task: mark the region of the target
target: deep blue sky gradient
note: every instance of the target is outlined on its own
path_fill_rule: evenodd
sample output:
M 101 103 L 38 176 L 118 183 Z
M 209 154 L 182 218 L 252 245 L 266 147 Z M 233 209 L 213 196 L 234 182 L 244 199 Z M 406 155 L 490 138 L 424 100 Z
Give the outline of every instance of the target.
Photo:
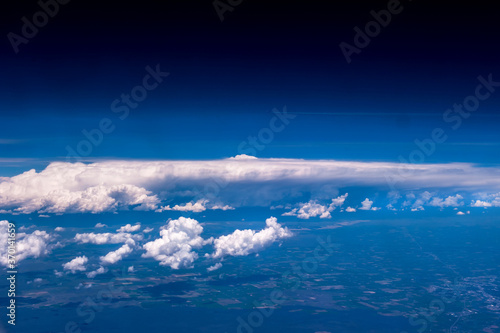
M 408 154 L 414 147 L 413 140 L 427 138 L 435 127 L 450 128 L 442 119 L 443 112 L 475 91 L 477 76 L 490 74 L 500 82 L 499 47 L 496 42 L 499 21 L 487 2 L 476 2 L 473 8 L 465 4 L 441 5 L 428 1 L 402 2 L 403 9 L 348 65 L 339 48 L 339 42 L 353 43 L 355 25 L 362 27 L 372 19 L 369 13 L 387 8 L 387 1 L 335 3 L 243 2 L 221 22 L 210 2 L 190 1 L 166 5 L 147 0 L 139 4 L 108 4 L 75 1 L 61 7 L 58 14 L 15 54 L 6 37 L 2 45 L 0 93 L 2 125 L 1 156 L 5 158 L 33 158 L 26 164 L 3 164 L 0 171 L 6 176 L 33 166 L 42 167 L 50 161 L 64 159 L 67 145 L 74 147 L 84 138 L 81 131 L 98 127 L 101 119 L 110 118 L 117 127 L 87 158 L 207 159 L 236 156 L 239 143 L 268 125 L 274 108 L 282 109 L 286 105 L 289 112 L 299 114 L 294 121 L 258 154 L 263 157 L 282 157 L 397 161 L 400 154 Z M 499 163 L 498 111 L 500 99 L 497 93 L 481 104 L 480 108 L 429 157 L 427 162 L 464 161 L 482 163 Z M 157 65 L 171 74 L 122 122 L 110 108 L 111 102 L 142 82 L 146 67 Z M 29 16 L 40 9 L 34 1 L 20 1 L 12 7 L 2 26 L 4 34 L 21 31 L 21 16 Z

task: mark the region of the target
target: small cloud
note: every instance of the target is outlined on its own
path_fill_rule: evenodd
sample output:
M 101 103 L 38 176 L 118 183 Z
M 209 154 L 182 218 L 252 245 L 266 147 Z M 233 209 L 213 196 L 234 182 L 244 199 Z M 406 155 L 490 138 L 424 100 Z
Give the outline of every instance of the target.
M 64 264 L 63 265 L 64 270 L 68 270 L 72 272 L 73 274 L 79 271 L 83 271 L 87 270 L 85 266 L 89 259 L 85 256 L 81 256 L 75 258 L 69 262 Z
M 74 240 L 79 243 L 84 244 L 82 243 L 100 244 L 98 245 L 105 244 L 110 244 L 129 243 L 133 245 L 135 244 L 135 241 L 140 241 L 145 237 L 141 234 L 119 233 L 113 234 L 115 233 L 87 233 L 79 234 L 79 233 L 75 235 Z
M 373 203 L 373 201 L 372 201 L 367 198 L 361 203 L 362 207 L 358 208 L 361 210 L 370 210 L 375 211 L 381 209 L 378 207 L 372 207 Z
M 89 278 L 95 278 L 95 276 L 106 273 L 108 270 L 108 269 L 102 266 L 101 266 L 96 270 L 88 273 L 85 275 Z
M 100 228 L 109 227 L 105 224 L 101 223 L 97 223 L 95 226 L 95 228 Z
M 288 212 L 282 214 L 282 216 L 296 216 L 301 219 L 307 219 L 318 216 L 322 219 L 327 219 L 331 218 L 331 212 L 334 211 L 337 207 L 341 207 L 344 203 L 348 193 L 347 193 L 331 200 L 330 204 L 323 205 L 319 203 L 315 200 L 312 200 L 306 203 L 299 203 L 297 208 L 295 208 Z
M 116 230 L 118 232 L 128 232 L 128 233 L 137 231 L 141 228 L 141 224 L 142 223 L 138 222 L 133 226 L 130 224 L 126 224 L 128 225 L 123 226 Z
M 216 264 L 207 268 L 208 273 L 209 272 L 214 271 L 221 268 L 222 267 L 222 263 L 216 263 Z
M 32 225 L 28 227 L 24 226 L 19 227 L 19 231 L 23 231 L 28 230 L 33 228 L 37 228 L 36 227 L 35 225 Z
M 388 204 L 387 206 L 386 204 L 386 208 L 389 210 L 396 211 L 397 209 L 393 207 L 393 205 L 392 204 Z
M 207 257 L 218 258 L 222 258 L 226 256 L 244 256 L 258 252 L 269 246 L 273 243 L 282 239 L 292 236 L 292 233 L 286 227 L 284 228 L 278 223 L 276 217 L 271 217 L 266 220 L 266 228 L 263 229 L 257 232 L 249 229 L 243 230 L 235 230 L 232 234 L 221 236 L 213 241 L 214 242 L 215 252 Z
M 54 230 L 57 232 L 61 232 L 65 230 L 65 228 L 61 227 L 56 227 Z
M 464 198 L 461 195 L 457 194 L 454 196 L 449 196 L 445 199 L 444 200 L 440 198 L 436 197 L 435 197 L 431 200 L 429 204 L 430 206 L 441 207 L 441 208 L 446 207 L 455 207 L 462 206 L 463 204 L 464 203 L 459 201 Z
M 348 212 L 356 212 L 356 209 L 351 207 L 347 207 L 345 211 Z
M 148 227 L 144 229 L 143 232 L 144 233 L 149 233 L 153 231 L 154 229 L 155 228 L 150 228 Z
M 127 270 L 129 273 L 133 273 L 135 270 L 134 271 L 134 266 L 129 266 Z
M 28 281 L 27 284 L 32 284 L 30 283 L 38 284 L 42 282 L 44 280 L 40 278 L 36 278 L 32 281 Z
M 222 211 L 230 210 L 234 210 L 235 208 L 228 205 L 223 205 L 225 206 L 219 205 L 215 205 L 210 208 L 210 209 L 215 210 L 224 210 Z
M 258 159 L 257 157 L 249 155 L 244 154 L 240 154 L 233 157 L 228 158 L 230 159 L 239 160 L 254 160 Z
M 473 201 L 472 200 L 471 207 L 481 207 L 485 208 L 494 206 L 492 204 L 492 203 L 480 200 L 476 200 L 475 202 Z
M 133 250 L 128 244 L 125 244 L 117 250 L 116 251 L 112 251 L 107 254 L 104 256 L 100 257 L 101 263 L 104 265 L 114 264 L 119 261 L 128 256 Z
M 183 205 L 176 205 L 173 207 L 168 206 L 164 206 L 156 210 L 154 212 L 173 211 L 194 212 L 196 213 L 205 211 L 207 209 L 205 205 L 205 204 L 209 201 L 205 199 L 201 199 L 196 202 L 197 203 L 190 202 Z

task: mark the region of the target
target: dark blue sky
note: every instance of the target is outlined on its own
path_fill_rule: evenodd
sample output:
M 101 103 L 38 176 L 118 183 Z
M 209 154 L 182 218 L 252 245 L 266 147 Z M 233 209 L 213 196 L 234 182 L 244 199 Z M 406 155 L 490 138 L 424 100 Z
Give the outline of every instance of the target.
M 498 109 L 500 97 L 494 92 L 456 132 L 442 119 L 444 111 L 474 92 L 478 76 L 500 78 L 500 48 L 496 42 L 500 21 L 496 12 L 487 2 L 440 4 L 429 1 L 401 1 L 401 13 L 392 15 L 391 20 L 348 65 L 339 47 L 340 42 L 354 44 L 355 26 L 362 28 L 373 19 L 369 11 L 387 9 L 388 1 L 353 2 L 337 4 L 326 3 L 245 1 L 226 14 L 221 22 L 211 1 L 153 2 L 103 4 L 99 1 L 73 1 L 59 7 L 59 12 L 26 44 L 21 44 L 16 55 L 6 35 L 10 32 L 21 34 L 23 16 L 30 18 L 41 9 L 35 1 L 18 1 L 3 12 L 2 29 L 4 36 L 0 64 L 2 76 L 0 93 L 2 124 L 2 158 L 33 158 L 44 166 L 48 161 L 64 159 L 68 146 L 75 147 L 84 137 L 81 130 L 97 129 L 102 118 L 109 118 L 116 128 L 89 154 L 88 158 L 110 157 L 123 158 L 197 159 L 218 158 L 237 155 L 238 144 L 268 125 L 274 108 L 282 109 L 286 105 L 289 112 L 299 115 L 258 154 L 264 157 L 285 157 L 397 161 L 400 154 L 408 154 L 414 147 L 413 140 L 427 138 L 435 127 L 444 127 L 450 137 L 427 162 L 465 161 L 483 163 L 499 163 Z M 144 67 L 157 65 L 170 75 L 122 120 L 111 109 L 112 102 L 141 83 L 147 72 Z M 4 162 L 2 169 L 6 175 L 13 172 Z

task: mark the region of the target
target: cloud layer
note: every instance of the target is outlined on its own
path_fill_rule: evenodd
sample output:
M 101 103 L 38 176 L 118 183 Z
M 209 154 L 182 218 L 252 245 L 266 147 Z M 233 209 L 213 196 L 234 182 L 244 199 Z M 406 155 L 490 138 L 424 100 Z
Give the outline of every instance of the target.
M 124 209 L 147 210 L 170 210 L 199 212 L 209 209 L 230 209 L 236 205 L 266 205 L 270 202 L 286 199 L 292 199 L 307 191 L 320 195 L 325 183 L 337 188 L 352 186 L 369 186 L 387 189 L 398 188 L 407 190 L 446 189 L 458 188 L 463 191 L 496 193 L 500 191 L 500 169 L 493 167 L 481 167 L 466 163 L 432 164 L 415 164 L 321 160 L 281 159 L 252 159 L 231 158 L 222 160 L 204 161 L 109 161 L 89 164 L 53 162 L 40 172 L 31 170 L 17 176 L 0 178 L 0 211 L 19 213 L 29 213 L 33 212 L 48 213 L 84 212 L 97 213 Z M 171 206 L 162 206 L 161 202 L 170 202 L 181 197 L 185 198 L 184 202 Z

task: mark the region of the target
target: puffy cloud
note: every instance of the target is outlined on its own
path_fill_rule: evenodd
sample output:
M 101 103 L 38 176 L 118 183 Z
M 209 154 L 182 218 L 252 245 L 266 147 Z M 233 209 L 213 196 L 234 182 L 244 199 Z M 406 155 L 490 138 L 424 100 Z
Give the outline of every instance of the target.
M 483 200 L 475 200 L 477 201 L 472 200 L 471 205 L 471 207 L 481 207 L 485 208 L 490 207 L 500 207 L 500 193 L 490 194 L 483 193 L 479 194 L 476 194 Z
M 420 211 L 424 210 L 424 205 L 431 199 L 432 195 L 433 194 L 427 191 L 423 191 L 425 192 L 421 193 L 411 206 L 411 211 Z M 410 195 L 407 195 L 407 199 L 415 199 L 416 197 L 415 195 L 411 193 Z
M 209 200 L 198 200 L 197 202 L 193 204 L 194 203 L 190 202 L 186 204 L 181 206 L 179 205 L 175 205 L 174 207 L 166 206 L 160 208 L 160 209 L 156 210 L 156 212 L 169 211 L 167 210 L 179 211 L 188 212 L 186 211 L 193 212 L 202 212 L 206 210 L 207 209 L 205 205 L 208 201 Z
M 85 271 L 86 269 L 86 265 L 89 259 L 85 256 L 81 256 L 75 258 L 69 262 L 63 264 L 63 269 L 71 271 L 74 275 L 77 271 Z
M 104 256 L 100 257 L 101 263 L 104 265 L 114 264 L 115 263 L 122 260 L 122 259 L 130 254 L 133 250 L 133 248 L 127 244 L 125 244 L 117 250 L 116 251 L 112 251 L 107 254 Z
M 207 271 L 210 272 L 221 268 L 222 267 L 222 263 L 217 263 L 207 268 Z
M 215 210 L 224 210 L 222 211 L 230 210 L 234 210 L 235 208 L 228 205 L 215 205 L 210 208 L 210 209 Z
M 430 206 L 441 207 L 441 208 L 446 207 L 455 207 L 462 206 L 464 202 L 458 202 L 464 198 L 461 195 L 457 194 L 454 196 L 449 196 L 445 199 L 444 200 L 438 197 L 434 197 L 429 203 Z
M 326 160 L 274 159 L 251 158 L 240 156 L 236 158 L 207 161 L 108 161 L 90 164 L 54 162 L 40 172 L 31 170 L 16 176 L 0 178 L 0 210 L 18 213 L 29 213 L 37 211 L 41 213 L 89 212 L 96 213 L 130 208 L 156 210 L 160 204 L 160 192 L 163 200 L 174 200 L 173 193 L 198 193 L 196 189 L 218 187 L 217 198 L 230 206 L 247 205 L 264 205 L 289 197 L 297 197 L 305 191 L 316 192 L 326 184 L 335 184 L 338 188 L 356 186 L 379 187 L 395 186 L 409 190 L 451 188 L 459 188 L 463 191 L 483 191 L 498 192 L 500 188 L 500 168 L 482 167 L 467 163 L 427 164 L 411 164 L 376 162 L 361 162 Z M 176 206 L 181 211 L 208 209 L 200 200 L 211 199 L 209 194 L 204 195 L 202 190 L 201 196 L 194 195 L 190 204 Z
M 356 209 L 351 207 L 347 207 L 346 210 L 346 212 L 356 212 Z
M 138 231 L 141 227 L 141 226 L 140 222 L 138 222 L 133 226 L 130 224 L 126 224 L 128 225 L 123 226 L 116 230 L 116 231 L 120 233 L 125 232 L 129 233 L 132 232 Z
M 108 269 L 102 266 L 100 266 L 97 270 L 93 271 L 90 272 L 85 275 L 89 278 L 95 278 L 95 276 L 108 272 Z
M 488 202 L 480 200 L 476 200 L 475 202 L 473 201 L 472 200 L 471 207 L 481 207 L 485 208 L 487 207 L 491 207 L 493 206 L 491 202 Z
M 228 205 L 223 205 L 219 204 L 208 206 L 209 200 L 205 199 L 201 199 L 194 203 L 190 202 L 183 205 L 176 205 L 173 207 L 168 206 L 164 206 L 156 210 L 156 212 L 171 211 L 193 212 L 197 213 L 202 212 L 208 209 L 215 210 L 234 210 L 235 208 Z
M 35 230 L 32 234 L 18 234 L 18 239 L 19 239 L 16 243 L 17 250 L 16 252 L 16 256 L 17 262 L 29 257 L 37 258 L 43 255 L 50 253 L 51 247 L 49 246 L 50 236 L 46 231 Z
M 396 207 L 395 209 L 392 204 L 388 204 L 387 206 L 386 204 L 386 208 L 389 210 L 396 211 Z
M 358 209 L 363 210 L 371 210 L 375 211 L 381 209 L 378 207 L 372 207 L 373 203 L 373 201 L 372 201 L 367 198 L 361 203 L 362 206 Z
M 406 195 L 406 200 L 403 202 L 402 207 L 406 207 L 410 206 L 412 211 L 423 211 L 425 206 L 438 207 L 442 208 L 447 207 L 458 207 L 463 205 L 462 198 L 463 200 L 463 196 L 459 194 L 452 195 L 445 198 L 444 199 L 435 195 L 429 191 L 425 191 L 417 195 L 410 193 Z
M 336 208 L 334 207 L 339 207 L 343 205 L 348 195 L 348 193 L 345 193 L 345 194 L 333 199 L 330 205 L 331 208 L 332 206 L 334 210 Z
M 214 240 L 214 244 L 215 252 L 210 256 L 213 258 L 222 258 L 226 256 L 244 256 L 249 254 L 258 252 L 269 246 L 273 243 L 279 240 L 287 237 L 291 237 L 292 233 L 286 227 L 282 228 L 275 217 L 271 217 L 266 220 L 266 228 L 265 228 L 258 232 L 249 229 L 243 230 L 236 230 L 231 234 L 220 237 Z
M 7 195 L 3 195 L 0 191 L 0 204 L 4 204 L 8 206 L 14 205 L 21 200 L 23 201 L 13 210 L 16 212 L 27 214 L 37 211 L 43 213 L 87 212 L 94 213 L 99 213 L 109 211 L 113 211 L 130 206 L 135 205 L 137 210 L 144 209 L 152 209 L 156 208 L 159 201 L 155 194 L 150 196 L 151 192 L 139 187 L 131 185 L 124 184 L 122 185 L 114 185 L 108 187 L 101 185 L 90 187 L 80 191 L 73 191 L 63 188 L 47 192 L 42 189 L 39 195 L 30 194 L 20 199 Z M 0 183 L 0 189 L 4 183 Z
M 257 158 L 257 157 L 245 154 L 240 154 L 233 157 L 228 158 L 230 159 L 241 160 L 256 160 Z
M 130 274 L 131 273 L 135 271 L 134 268 L 134 266 L 129 266 L 127 270 Z
M 79 233 L 75 235 L 74 240 L 80 243 L 105 244 L 109 244 L 130 243 L 134 244 L 136 240 L 137 241 L 143 240 L 143 236 L 141 234 L 137 234 L 133 235 L 129 233 L 119 232 L 121 233 Z
M 198 258 L 198 254 L 192 249 L 200 248 L 206 243 L 200 235 L 203 231 L 203 227 L 195 219 L 180 217 L 179 219 L 169 221 L 166 227 L 160 231 L 161 238 L 154 240 L 143 245 L 143 249 L 147 252 L 141 256 L 146 258 L 150 257 L 160 262 L 160 265 L 169 266 L 174 269 L 185 268 L 189 268 L 193 266 L 193 262 Z
M 65 230 L 65 228 L 61 227 L 56 227 L 54 230 L 57 232 L 61 232 Z
M 38 258 L 51 252 L 54 247 L 58 246 L 57 244 L 53 244 L 51 235 L 44 231 L 36 230 L 29 234 L 25 233 L 17 233 L 16 238 L 16 262 L 18 263 L 27 258 Z M 4 266 L 8 266 L 8 226 L 9 222 L 3 219 L 0 223 L 0 265 Z
M 38 284 L 44 281 L 43 280 L 42 278 L 35 278 L 35 279 L 31 281 L 27 281 L 27 284 L 29 284 L 33 283 Z
M 306 203 L 300 203 L 298 208 L 294 208 L 289 212 L 282 214 L 282 216 L 296 216 L 301 219 L 307 219 L 318 216 L 323 219 L 324 218 L 332 218 L 330 213 L 338 207 L 342 206 L 348 194 L 347 193 L 343 195 L 336 198 L 332 199 L 330 205 L 323 205 L 319 204 L 316 200 L 312 200 Z

